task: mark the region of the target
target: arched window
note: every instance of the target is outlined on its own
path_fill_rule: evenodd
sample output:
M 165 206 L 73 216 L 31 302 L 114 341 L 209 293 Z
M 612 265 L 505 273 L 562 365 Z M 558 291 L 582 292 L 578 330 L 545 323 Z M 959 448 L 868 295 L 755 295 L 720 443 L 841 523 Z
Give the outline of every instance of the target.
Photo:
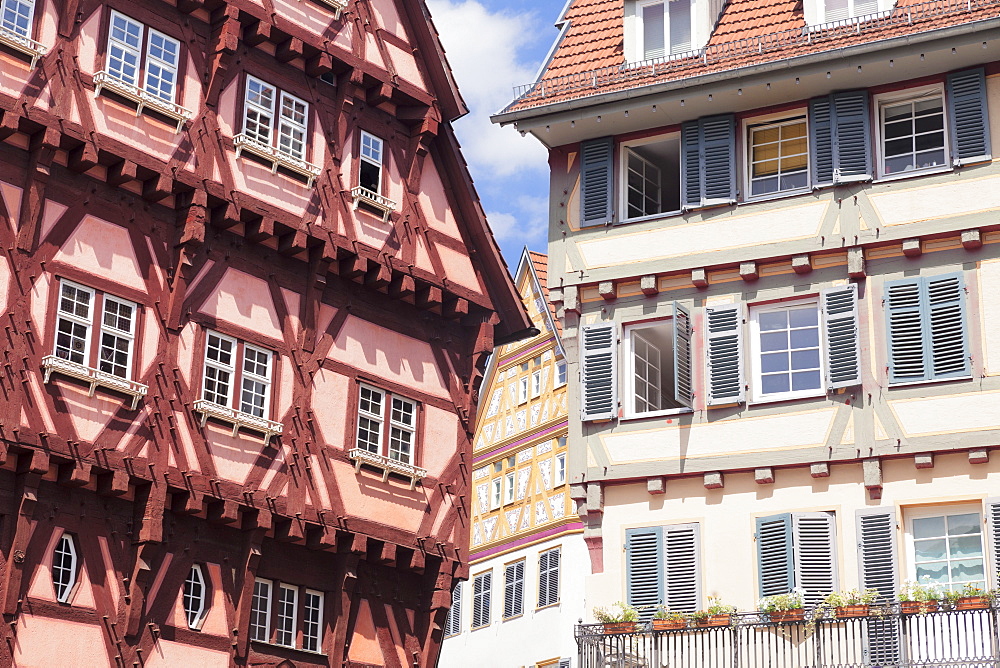
M 206 610 L 206 589 L 205 582 L 201 567 L 196 564 L 192 566 L 184 585 L 183 602 L 189 628 L 194 629 L 199 629 L 203 620 Z
M 76 582 L 77 572 L 77 552 L 74 539 L 69 533 L 63 533 L 57 544 L 53 555 L 52 576 L 56 600 L 64 603 L 68 601 Z

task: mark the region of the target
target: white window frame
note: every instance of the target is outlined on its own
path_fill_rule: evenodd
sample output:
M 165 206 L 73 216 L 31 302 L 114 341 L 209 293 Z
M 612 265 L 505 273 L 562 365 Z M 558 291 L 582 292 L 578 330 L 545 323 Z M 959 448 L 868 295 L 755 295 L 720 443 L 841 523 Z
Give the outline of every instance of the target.
M 277 87 L 251 75 L 247 75 L 244 96 L 243 121 L 241 132 L 253 140 L 269 146 L 273 146 L 275 116 L 275 108 L 278 98 L 278 91 Z M 261 88 L 270 90 L 270 105 L 266 106 L 251 100 L 251 83 Z M 256 129 L 252 131 L 248 130 L 248 113 L 251 109 L 258 114 L 258 118 L 265 116 L 268 120 L 267 124 L 257 121 L 256 125 L 266 128 L 266 138 Z
M 240 359 L 238 341 L 239 340 L 209 329 L 206 333 L 205 343 L 201 398 L 205 400 L 227 408 L 231 408 L 237 391 L 236 387 L 238 375 L 237 370 L 237 360 Z M 229 373 L 230 377 L 225 403 L 221 403 L 215 399 L 209 399 L 206 395 L 205 381 L 208 379 L 208 368 Z M 223 341 L 229 342 L 231 346 L 231 364 L 227 365 L 222 362 L 209 359 L 209 342 L 212 335 Z M 218 395 L 218 391 L 213 391 L 213 395 Z
M 979 517 L 981 542 L 983 553 L 982 558 L 985 583 L 983 589 L 990 589 L 994 580 L 991 576 L 997 566 L 991 564 L 990 551 L 990 542 L 991 538 L 988 528 L 982 503 L 961 503 L 929 506 L 907 507 L 903 509 L 904 521 L 904 536 L 906 571 L 908 580 L 916 581 L 916 564 L 914 548 L 913 525 L 913 519 L 966 514 L 975 514 Z M 964 583 L 954 583 L 959 587 Z
M 290 159 L 304 162 L 308 161 L 309 145 L 309 128 L 310 106 L 307 101 L 257 77 L 247 74 L 245 87 L 241 134 L 254 141 L 273 149 L 276 153 Z M 282 147 L 281 137 L 289 135 L 285 131 L 293 133 L 297 131 L 302 133 L 302 151 L 287 150 Z M 270 91 L 270 107 L 251 100 L 251 83 Z M 269 120 L 266 124 L 258 121 L 257 125 L 267 127 L 267 137 L 257 129 L 252 131 L 248 130 L 248 114 L 252 109 L 259 117 L 265 117 Z M 285 101 L 303 105 L 302 122 L 285 114 Z
M 28 39 L 32 38 L 34 19 L 34 13 L 36 4 L 35 0 L 3 0 L 0 3 L 0 25 L 2 29 L 20 37 Z M 26 17 L 28 25 L 27 31 L 23 32 L 14 24 L 10 25 L 4 20 L 8 9 L 13 12 L 16 16 L 25 16 L 18 10 L 24 7 L 28 8 Z
M 108 74 L 124 84 L 138 88 L 142 77 L 142 63 L 145 28 L 144 24 L 116 10 L 112 10 L 109 23 L 105 67 Z M 124 77 L 124 69 L 120 72 L 114 72 L 111 65 L 112 49 L 117 47 L 123 51 L 122 64 L 126 62 L 125 55 L 131 55 L 135 57 L 135 77 L 133 81 Z M 138 26 L 139 30 L 137 47 L 114 37 L 116 19 L 120 19 L 127 24 Z
M 491 487 L 490 511 L 500 509 L 502 500 L 502 485 L 503 477 L 492 478 Z
M 533 399 L 538 398 L 541 394 L 541 370 L 537 370 L 531 373 L 531 398 Z
M 555 378 L 554 389 L 562 387 L 566 384 L 568 375 L 567 362 L 564 360 L 555 363 Z
M 488 570 L 480 573 L 473 577 L 473 609 L 471 630 L 475 630 L 489 627 L 492 622 L 492 570 Z M 475 614 L 477 607 L 485 608 L 485 617 L 480 619 L 486 623 L 475 626 Z M 489 575 L 489 588 L 481 586 L 478 595 L 476 592 L 476 582 Z M 485 603 L 481 604 L 479 602 L 485 600 Z
M 138 315 L 138 305 L 134 302 L 111 295 L 66 279 L 60 279 L 57 300 L 57 312 L 52 353 L 55 357 L 107 374 L 115 378 L 131 381 L 134 369 L 136 326 Z M 61 319 L 85 328 L 83 357 L 83 361 L 72 360 L 59 354 L 59 328 Z M 103 339 L 105 334 L 125 340 L 127 345 L 124 376 L 110 371 L 102 369 L 102 353 L 104 349 Z M 62 310 L 63 290 L 68 287 L 89 295 L 89 304 L 86 318 Z M 108 303 L 113 303 L 131 310 L 127 331 L 105 324 L 105 316 Z M 100 308 L 98 308 L 98 297 L 100 297 Z M 93 358 L 95 345 L 97 351 Z
M 623 336 L 623 348 L 625 359 L 624 369 L 625 377 L 624 387 L 626 394 L 623 403 L 622 419 L 635 419 L 674 415 L 692 412 L 689 408 L 685 407 L 661 409 L 656 411 L 638 412 L 634 410 L 634 401 L 636 385 L 635 380 L 635 367 L 633 347 L 633 334 L 638 330 L 660 327 L 670 328 L 670 334 L 672 338 L 673 316 L 663 318 L 625 323 L 622 324 Z M 674 389 L 671 385 L 669 389 L 672 396 Z M 672 348 L 669 355 L 673 355 Z
M 383 195 L 384 168 L 385 162 L 385 141 L 375 135 L 362 130 L 360 135 L 359 150 L 359 157 L 360 161 L 373 166 L 378 170 L 377 189 L 373 191 L 375 195 Z M 360 184 L 360 165 L 359 167 L 359 186 Z M 368 140 L 368 146 L 366 146 L 366 140 Z
M 157 99 L 172 104 L 176 102 L 179 86 L 179 71 L 181 56 L 181 45 L 180 40 L 152 28 L 143 23 L 116 10 L 111 10 L 105 58 L 105 70 L 109 76 L 121 83 L 152 96 Z M 124 63 L 124 54 L 132 54 L 136 59 L 134 81 L 121 76 L 124 72 L 112 72 L 112 49 L 116 47 L 122 50 Z M 161 88 L 150 89 L 148 64 L 152 59 L 163 72 L 169 72 L 173 77 L 167 98 L 160 94 Z M 139 28 L 138 47 L 114 37 L 116 17 Z M 176 62 L 172 64 L 161 58 L 154 58 L 151 52 L 152 48 L 151 40 L 155 35 L 174 46 Z M 165 78 L 160 76 L 161 81 Z
M 567 471 L 566 467 L 567 461 L 567 453 L 560 453 L 555 456 L 554 460 L 554 482 L 553 487 L 557 487 L 566 483 Z
M 354 447 L 408 466 L 415 466 L 418 443 L 419 402 L 366 383 L 359 383 L 357 423 L 355 431 L 355 443 Z M 377 426 L 377 447 L 375 451 L 369 449 L 368 444 L 363 446 L 360 440 L 361 418 L 365 418 Z M 363 409 L 361 405 L 361 394 L 364 390 L 380 396 L 380 415 Z M 409 437 L 409 449 L 408 458 L 397 457 L 393 444 L 393 430 Z M 411 420 L 409 424 L 395 417 L 397 403 L 409 407 Z
M 675 51 L 672 47 L 670 37 L 670 21 L 669 0 L 639 0 L 634 3 L 634 33 L 635 49 L 634 58 L 629 60 L 630 63 L 639 63 L 649 61 L 667 60 L 696 49 L 697 21 L 698 12 L 694 2 L 689 0 L 689 42 L 687 49 Z M 646 58 L 645 37 L 643 10 L 646 6 L 663 4 L 664 46 L 664 54 L 658 57 Z
M 277 116 L 276 139 L 275 147 L 279 152 L 300 160 L 304 160 L 307 152 L 308 136 L 309 104 L 304 100 L 283 90 L 282 89 L 279 100 L 279 108 Z M 293 147 L 286 149 L 282 147 L 282 137 L 289 137 L 292 142 L 301 141 L 301 148 L 295 151 Z M 296 105 L 301 105 L 302 120 L 298 120 L 295 116 L 297 109 Z M 286 113 L 286 101 L 292 105 L 290 113 Z M 295 132 L 301 133 L 301 137 L 296 141 Z
M 142 64 L 143 84 L 143 91 L 163 101 L 172 103 L 176 101 L 179 83 L 179 67 L 181 55 L 180 41 L 166 34 L 147 26 L 147 34 L 145 42 L 145 59 Z M 173 75 L 169 91 L 169 96 L 165 97 L 159 93 L 162 88 L 150 89 L 150 80 L 149 64 L 152 60 L 162 70 L 159 79 L 163 82 L 162 72 L 168 72 Z M 174 43 L 175 55 L 176 62 L 172 64 L 161 58 L 152 56 L 152 40 L 154 35 L 162 38 L 164 42 Z
M 242 341 L 241 367 L 239 375 L 240 383 L 239 411 L 265 419 L 270 417 L 271 394 L 273 371 L 273 362 L 274 352 Z M 243 393 L 247 390 L 246 385 L 247 381 L 260 384 L 263 388 L 263 404 L 261 409 L 263 414 L 258 416 L 254 411 L 257 407 L 251 403 L 244 402 Z M 247 370 L 248 357 L 251 353 L 264 356 L 265 362 L 264 364 L 266 375 L 262 375 Z M 259 364 L 255 358 L 252 363 Z
M 324 593 L 306 588 L 304 595 L 302 629 L 302 650 L 311 652 L 322 653 L 323 628 L 323 610 L 325 602 Z
M 79 564 L 79 556 L 73 535 L 67 532 L 63 532 L 56 544 L 53 551 L 52 574 L 52 579 L 56 601 L 60 603 L 68 603 L 75 589 L 77 583 Z M 62 553 L 70 560 L 68 567 L 57 565 L 57 561 Z M 57 579 L 57 572 L 66 574 L 65 579 Z
M 822 397 L 826 395 L 826 362 L 826 352 L 827 342 L 825 337 L 823 316 L 819 296 L 806 298 L 749 306 L 750 365 L 751 403 L 756 404 L 807 398 Z M 759 317 L 760 313 L 801 307 L 810 305 L 815 308 L 817 315 L 817 323 L 820 383 L 818 388 L 813 389 L 764 394 L 761 385 L 761 359 Z
M 57 314 L 55 332 L 55 338 L 53 346 L 53 354 L 61 358 L 90 368 L 91 357 L 92 339 L 96 297 L 96 290 L 68 280 L 60 280 L 57 308 Z M 58 351 L 59 321 L 63 319 L 86 328 L 83 356 L 83 360 L 79 362 L 60 355 Z M 67 286 L 89 295 L 90 302 L 86 318 L 62 310 L 63 291 Z
M 384 413 L 385 409 L 387 392 L 373 386 L 365 384 L 360 384 L 359 391 L 358 416 L 359 416 L 355 438 L 355 446 L 366 451 L 375 454 L 382 454 L 382 445 L 384 441 Z M 363 446 L 360 437 L 361 424 L 359 419 L 363 416 L 377 427 L 377 448 L 374 452 L 368 448 L 370 444 L 366 442 Z M 363 409 L 361 405 L 361 392 L 366 390 L 381 397 L 379 403 L 380 412 L 377 414 L 369 410 Z
M 742 123 L 743 139 L 743 173 L 742 186 L 746 201 L 761 201 L 795 195 L 810 191 L 812 182 L 812 168 L 810 150 L 810 128 L 808 109 L 802 108 L 778 113 L 744 119 Z M 806 185 L 800 188 L 794 188 L 755 195 L 752 194 L 753 169 L 753 154 L 751 140 L 753 130 L 759 130 L 767 128 L 793 124 L 800 122 L 804 123 L 806 130 L 805 138 L 806 142 Z
M 523 376 L 518 379 L 518 405 L 524 404 L 528 401 L 529 393 L 529 380 L 528 376 Z
M 292 648 L 296 647 L 296 643 L 298 612 L 298 587 L 279 583 L 278 607 L 275 632 L 275 645 Z M 290 593 L 291 595 L 290 607 L 286 596 Z M 286 607 L 290 608 L 290 613 L 286 611 Z
M 537 608 L 540 609 L 558 605 L 561 600 L 561 569 L 562 563 L 561 546 L 539 552 L 538 603 Z M 543 575 L 547 573 L 551 579 L 553 571 L 557 580 L 556 595 L 555 600 L 551 601 L 547 600 L 543 601 L 542 595 L 543 591 L 542 587 L 543 582 L 547 582 Z M 556 566 L 552 567 L 550 557 L 547 570 L 542 571 L 542 556 L 547 555 L 553 553 L 558 553 L 559 555 Z M 545 589 L 547 594 L 548 588 Z
M 391 395 L 388 404 L 390 429 L 388 434 L 387 455 L 390 459 L 409 465 L 413 465 L 416 437 L 417 404 L 413 401 L 396 395 Z M 408 449 L 405 459 L 402 455 L 402 449 L 394 447 L 395 436 L 393 430 L 397 430 L 406 437 Z M 396 419 L 396 403 L 409 407 L 409 423 Z M 406 415 L 405 411 L 401 411 L 400 415 Z
M 947 98 L 943 83 L 934 84 L 876 95 L 873 101 L 875 113 L 875 136 L 876 176 L 878 181 L 888 181 L 907 178 L 917 175 L 924 175 L 952 171 L 950 125 L 947 106 Z M 884 133 L 884 107 L 917 100 L 939 97 L 942 105 L 942 129 L 944 140 L 943 148 L 944 160 L 942 165 L 914 169 L 887 175 L 884 166 L 885 158 L 883 146 L 885 140 Z
M 250 640 L 259 642 L 270 643 L 271 614 L 273 585 L 271 580 L 260 578 L 255 578 L 254 589 L 252 593 L 249 630 Z M 255 614 L 258 619 L 263 613 L 264 621 L 263 625 L 254 622 Z M 265 594 L 258 594 L 258 585 L 265 590 Z M 259 605 L 262 600 L 264 604 L 264 610 L 260 609 Z M 263 637 L 259 634 L 262 627 Z
M 204 621 L 206 610 L 207 589 L 206 582 L 201 566 L 197 564 L 193 564 L 185 581 L 182 592 L 183 601 L 186 619 L 189 628 L 193 630 L 200 630 Z M 197 596 L 189 592 L 189 585 L 197 585 L 200 589 Z
M 508 505 L 514 502 L 515 498 L 516 475 L 514 471 L 510 471 L 504 475 L 504 492 L 503 505 Z
M 137 312 L 137 305 L 133 302 L 105 294 L 104 293 L 101 306 L 100 329 L 98 343 L 98 352 L 97 369 L 131 381 L 134 354 L 135 329 Z M 111 371 L 106 371 L 101 368 L 103 360 L 104 338 L 105 334 L 125 340 L 127 345 L 125 368 L 125 374 L 121 377 Z M 125 330 L 106 324 L 107 305 L 110 302 L 131 310 L 131 316 L 129 320 L 129 329 Z
M 682 196 L 678 198 L 678 208 L 671 210 L 632 218 L 628 217 L 628 152 L 647 144 L 652 144 L 670 141 L 676 142 L 678 151 L 678 172 L 677 177 L 678 191 L 680 195 L 680 182 L 681 178 L 680 167 L 680 131 L 674 131 L 651 137 L 625 142 L 620 145 L 618 176 L 615 190 L 618 200 L 617 209 L 618 220 L 623 223 L 630 223 L 663 218 L 679 215 L 683 212 Z M 660 199 L 662 208 L 664 194 L 661 186 Z

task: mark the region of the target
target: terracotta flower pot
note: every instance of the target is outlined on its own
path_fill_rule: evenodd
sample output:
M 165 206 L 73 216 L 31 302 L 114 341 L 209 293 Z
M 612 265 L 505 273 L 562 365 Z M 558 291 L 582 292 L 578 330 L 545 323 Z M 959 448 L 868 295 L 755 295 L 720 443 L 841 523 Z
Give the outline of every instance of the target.
M 637 622 L 619 622 L 617 623 L 603 623 L 603 629 L 605 634 L 610 634 L 631 633 L 636 631 L 637 626 Z
M 989 607 L 990 603 L 989 599 L 984 596 L 975 596 L 973 597 L 964 597 L 957 600 L 955 606 L 957 610 L 963 610 L 984 609 Z
M 909 614 L 933 612 L 938 610 L 939 605 L 937 601 L 928 601 L 924 602 L 918 601 L 905 601 L 901 603 L 901 614 Z
M 788 610 L 769 612 L 769 617 L 771 622 L 782 623 L 799 622 L 804 621 L 804 609 L 800 608 Z
M 654 619 L 652 621 L 652 629 L 655 631 L 674 630 L 686 628 L 687 624 L 686 620 L 682 619 L 678 620 Z
M 869 612 L 869 605 L 865 604 L 852 604 L 854 605 L 841 606 L 836 608 L 836 614 L 838 618 L 847 618 L 868 616 Z
M 720 626 L 727 626 L 730 624 L 731 614 L 715 614 L 707 618 L 707 626 L 717 627 Z

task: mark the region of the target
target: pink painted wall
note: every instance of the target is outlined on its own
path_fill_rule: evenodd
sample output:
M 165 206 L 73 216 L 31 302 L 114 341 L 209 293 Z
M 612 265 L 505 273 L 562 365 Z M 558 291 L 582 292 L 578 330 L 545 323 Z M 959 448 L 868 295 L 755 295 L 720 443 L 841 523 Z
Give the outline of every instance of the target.
M 29 614 L 23 614 L 18 617 L 17 633 L 14 637 L 14 668 L 52 668 L 56 666 L 74 666 L 90 668 L 112 667 L 108 659 L 102 631 L 99 626 L 58 620 Z M 205 664 L 175 664 L 166 665 L 209 665 Z

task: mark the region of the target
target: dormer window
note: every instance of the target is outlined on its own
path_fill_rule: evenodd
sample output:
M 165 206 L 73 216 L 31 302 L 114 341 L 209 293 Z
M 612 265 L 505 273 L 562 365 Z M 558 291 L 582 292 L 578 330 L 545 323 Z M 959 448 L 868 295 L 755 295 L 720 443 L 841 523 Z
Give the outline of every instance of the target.
M 879 11 L 879 4 L 878 0 L 825 0 L 825 22 L 831 22 L 854 18 L 875 13 Z
M 692 0 L 625 0 L 625 56 L 628 63 L 635 64 L 682 55 L 702 48 L 707 41 L 724 4 L 722 0 L 710 0 L 696 3 Z

